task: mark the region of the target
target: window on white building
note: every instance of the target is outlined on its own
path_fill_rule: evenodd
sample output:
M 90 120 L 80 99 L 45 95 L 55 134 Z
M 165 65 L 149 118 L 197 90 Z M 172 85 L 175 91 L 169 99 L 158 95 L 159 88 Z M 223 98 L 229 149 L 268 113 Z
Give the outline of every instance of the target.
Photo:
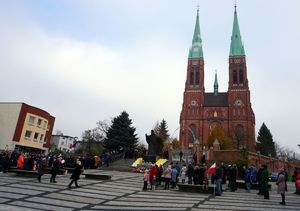
M 38 119 L 38 124 L 37 122 L 38 127 L 41 127 L 42 125 L 42 119 Z
M 43 128 L 44 129 L 46 129 L 47 125 L 47 121 L 44 121 Z
M 40 142 L 41 144 L 44 140 L 43 141 L 44 137 L 44 134 L 41 134 L 40 138 Z
M 30 131 L 26 130 L 25 135 L 26 140 L 27 139 L 31 139 L 31 137 L 32 131 Z
M 38 139 L 39 133 L 35 133 L 34 136 L 34 141 L 37 141 Z
M 35 121 L 35 117 L 34 116 L 30 116 L 28 122 L 29 124 L 34 125 Z

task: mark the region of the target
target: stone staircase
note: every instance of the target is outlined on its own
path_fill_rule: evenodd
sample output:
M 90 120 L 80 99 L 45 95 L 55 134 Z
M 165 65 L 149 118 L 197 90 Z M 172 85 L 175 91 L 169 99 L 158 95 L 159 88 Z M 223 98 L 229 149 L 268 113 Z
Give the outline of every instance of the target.
M 109 170 L 126 171 L 132 171 L 131 166 L 135 160 L 133 159 L 118 159 L 120 160 L 116 160 L 110 163 L 108 167 L 106 165 L 102 165 L 99 169 L 105 170 Z

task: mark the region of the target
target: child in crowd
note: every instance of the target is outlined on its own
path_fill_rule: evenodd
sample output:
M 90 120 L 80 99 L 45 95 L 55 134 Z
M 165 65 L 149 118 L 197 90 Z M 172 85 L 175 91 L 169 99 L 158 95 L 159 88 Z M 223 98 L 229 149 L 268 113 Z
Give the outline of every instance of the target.
M 147 190 L 147 187 L 149 179 L 149 171 L 147 168 L 144 173 L 144 179 L 143 177 L 144 183 L 144 185 L 143 190 Z

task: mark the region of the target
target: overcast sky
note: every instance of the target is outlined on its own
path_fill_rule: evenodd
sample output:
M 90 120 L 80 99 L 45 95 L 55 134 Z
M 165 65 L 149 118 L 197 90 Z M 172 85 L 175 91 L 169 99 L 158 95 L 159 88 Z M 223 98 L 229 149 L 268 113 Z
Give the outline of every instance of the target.
M 67 1 L 9 0 L 0 2 L 0 71 L 1 75 L 0 92 L 0 102 L 24 102 L 43 109 L 56 117 L 54 132 L 58 129 L 67 135 L 80 137 L 84 130 L 95 127 L 97 120 L 111 119 L 125 110 L 129 113 L 141 141 L 145 141 L 145 133 L 149 133 L 157 121 L 167 120 L 170 134 L 176 137 L 182 103 L 186 73 L 188 50 L 191 44 L 196 15 L 196 4 L 200 4 L 200 24 L 205 63 L 205 89 L 209 92 L 213 92 L 214 70 L 218 69 L 219 91 L 226 92 L 228 88 L 228 61 L 234 9 L 234 0 L 192 0 L 188 1 L 176 0 L 108 0 L 71 0 Z M 274 140 L 299 152 L 297 146 L 300 142 L 300 101 L 299 97 L 300 75 L 300 0 L 259 0 L 243 1 L 239 0 L 237 4 L 239 23 L 247 57 L 248 75 L 252 105 L 256 118 L 256 134 L 263 121 L 272 132 Z

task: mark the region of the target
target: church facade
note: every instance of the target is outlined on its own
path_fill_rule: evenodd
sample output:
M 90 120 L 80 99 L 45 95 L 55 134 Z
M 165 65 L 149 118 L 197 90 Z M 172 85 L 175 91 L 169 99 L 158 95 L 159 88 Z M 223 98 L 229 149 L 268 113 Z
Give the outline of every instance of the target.
M 229 138 L 234 148 L 239 149 L 244 146 L 250 151 L 255 151 L 255 116 L 251 106 L 250 93 L 248 84 L 246 58 L 244 47 L 241 37 L 238 21 L 237 12 L 235 7 L 232 34 L 230 48 L 228 74 L 229 72 L 228 92 L 218 92 L 217 72 L 215 76 L 214 87 L 214 92 L 205 92 L 204 81 L 205 70 L 204 65 L 204 59 L 202 45 L 202 41 L 200 33 L 199 10 L 197 10 L 197 16 L 191 48 L 189 50 L 185 88 L 183 96 L 183 102 L 180 117 L 180 126 L 179 139 L 180 143 L 183 148 L 191 148 L 197 144 L 201 146 L 208 146 L 208 138 L 213 129 L 217 126 L 221 127 Z

